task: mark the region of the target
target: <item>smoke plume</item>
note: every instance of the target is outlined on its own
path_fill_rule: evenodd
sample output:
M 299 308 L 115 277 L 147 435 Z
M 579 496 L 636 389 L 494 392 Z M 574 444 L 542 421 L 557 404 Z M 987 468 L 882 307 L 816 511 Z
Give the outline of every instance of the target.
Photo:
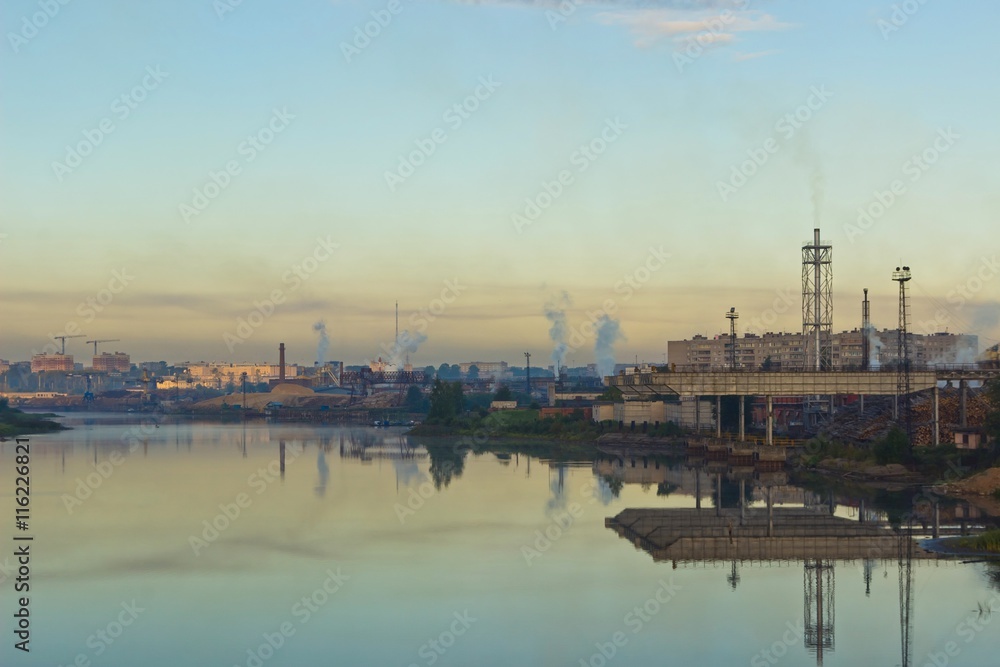
M 560 295 L 549 301 L 544 308 L 545 315 L 551 324 L 549 331 L 550 338 L 555 344 L 552 354 L 556 378 L 559 377 L 560 369 L 564 364 L 566 354 L 568 350 L 566 339 L 568 332 L 568 327 L 565 309 L 571 305 L 571 299 L 567 292 L 563 291 Z
M 620 330 L 620 321 L 612 319 L 607 315 L 602 315 L 597 321 L 595 329 L 595 356 L 599 375 L 603 377 L 613 375 L 615 363 L 614 344 L 624 337 Z
M 415 353 L 421 344 L 427 340 L 427 336 L 420 332 L 416 332 L 412 333 L 408 330 L 403 330 L 399 335 L 389 355 L 392 362 L 401 370 L 404 363 L 406 355 Z
M 329 346 L 329 338 L 327 332 L 326 325 L 324 320 L 320 320 L 313 325 L 313 330 L 319 334 L 319 338 L 317 348 L 317 362 L 321 367 L 325 362 L 327 353 Z

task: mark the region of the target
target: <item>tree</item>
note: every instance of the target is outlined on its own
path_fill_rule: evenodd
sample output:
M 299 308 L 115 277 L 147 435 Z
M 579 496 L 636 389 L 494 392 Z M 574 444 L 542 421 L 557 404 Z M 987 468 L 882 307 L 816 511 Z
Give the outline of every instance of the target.
M 470 365 L 467 377 L 469 381 L 478 380 L 479 378 L 479 369 L 477 365 L 473 364 L 474 365 Z
M 880 465 L 885 465 L 891 463 L 900 463 L 904 460 L 909 449 L 909 441 L 905 432 L 897 426 L 894 426 L 885 437 L 874 446 L 874 453 L 876 458 L 876 462 Z
M 616 387 L 607 387 L 598 399 L 601 401 L 620 402 L 624 402 L 621 390 Z
M 464 397 L 461 382 L 450 383 L 437 379 L 433 382 L 430 398 L 430 405 L 428 413 L 428 422 L 435 423 L 449 423 L 455 416 L 460 415 L 464 412 Z
M 414 385 L 409 385 L 405 398 L 405 404 L 409 412 L 424 412 L 426 409 L 426 403 L 423 394 L 418 386 Z
M 501 385 L 497 391 L 494 397 L 494 401 L 509 401 L 513 400 L 513 394 L 510 388 L 506 385 Z

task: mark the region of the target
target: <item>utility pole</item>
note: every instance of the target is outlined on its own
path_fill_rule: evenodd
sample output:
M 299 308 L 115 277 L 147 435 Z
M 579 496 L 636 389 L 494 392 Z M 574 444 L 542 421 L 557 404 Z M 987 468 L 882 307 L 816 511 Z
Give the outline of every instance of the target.
M 530 373 L 530 359 L 531 355 L 530 352 L 525 352 L 524 355 L 526 359 L 526 390 L 528 394 L 530 399 L 531 392 Z

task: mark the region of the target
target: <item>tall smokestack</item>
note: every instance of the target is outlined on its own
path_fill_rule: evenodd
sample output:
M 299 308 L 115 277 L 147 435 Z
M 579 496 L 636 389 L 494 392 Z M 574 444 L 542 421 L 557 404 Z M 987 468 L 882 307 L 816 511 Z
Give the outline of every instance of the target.
M 279 347 L 279 381 L 283 382 L 286 378 L 285 357 L 285 344 L 280 342 Z

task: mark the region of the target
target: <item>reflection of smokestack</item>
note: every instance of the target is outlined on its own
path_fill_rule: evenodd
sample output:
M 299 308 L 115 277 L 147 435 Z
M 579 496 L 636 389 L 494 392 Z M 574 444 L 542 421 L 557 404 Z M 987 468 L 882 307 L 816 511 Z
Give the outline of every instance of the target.
M 279 380 L 284 381 L 286 377 L 285 358 L 285 344 L 280 342 L 279 347 Z

